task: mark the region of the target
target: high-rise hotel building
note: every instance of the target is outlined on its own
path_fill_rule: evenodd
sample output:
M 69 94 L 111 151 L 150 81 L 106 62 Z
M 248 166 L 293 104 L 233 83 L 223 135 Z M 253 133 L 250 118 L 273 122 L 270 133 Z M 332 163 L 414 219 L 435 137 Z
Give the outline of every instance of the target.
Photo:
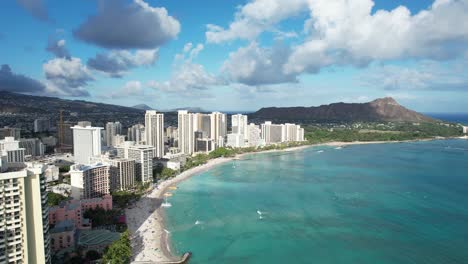
M 45 168 L 42 164 L 24 163 L 20 164 L 16 163 L 8 166 L 7 170 L 0 174 L 0 263 L 29 263 L 38 264 L 51 263 L 47 197 L 45 177 L 44 173 Z
M 155 147 L 155 151 L 154 156 L 160 158 L 164 156 L 164 114 L 158 113 L 154 110 L 147 110 L 145 116 L 145 128 L 146 144 Z
M 240 134 L 244 135 L 245 138 L 247 138 L 248 132 L 248 119 L 247 115 L 237 114 L 231 116 L 232 129 L 232 133 L 235 134 Z
M 101 132 L 102 128 L 98 127 L 94 127 L 88 126 L 84 127 L 80 126 L 75 126 L 71 128 L 73 131 L 73 141 L 74 159 L 76 163 L 84 164 L 88 164 L 91 157 L 100 156 L 101 154 Z
M 190 155 L 194 152 L 195 148 L 194 144 L 195 144 L 194 134 L 196 127 L 197 120 L 196 120 L 196 114 L 189 113 L 185 110 L 178 110 L 178 147 L 182 153 Z
M 221 143 L 219 142 L 224 142 L 225 138 L 227 134 L 227 115 L 223 113 L 218 112 L 215 112 L 211 113 L 211 138 L 217 142 L 218 147 L 223 147 Z

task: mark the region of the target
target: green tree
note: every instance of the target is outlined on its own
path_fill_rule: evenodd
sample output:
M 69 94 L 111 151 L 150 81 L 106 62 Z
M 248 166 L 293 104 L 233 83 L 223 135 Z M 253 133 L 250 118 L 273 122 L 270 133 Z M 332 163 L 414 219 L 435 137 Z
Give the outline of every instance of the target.
M 55 206 L 59 204 L 63 201 L 68 199 L 68 198 L 62 195 L 56 193 L 50 192 L 48 192 L 48 205 L 51 206 Z
M 59 168 L 59 172 L 61 173 L 65 173 L 70 171 L 70 166 L 62 166 L 60 167 Z
M 131 248 L 128 231 L 125 231 L 118 240 L 112 243 L 107 249 L 104 254 L 102 259 L 102 263 L 107 264 L 125 264 L 130 263 L 131 254 Z
M 116 210 L 112 209 L 113 210 L 106 210 L 100 207 L 96 207 L 95 209 L 87 209 L 83 215 L 85 218 L 89 218 L 92 222 L 93 229 L 95 227 L 101 226 L 117 224 L 118 217 L 120 214 L 120 212 Z

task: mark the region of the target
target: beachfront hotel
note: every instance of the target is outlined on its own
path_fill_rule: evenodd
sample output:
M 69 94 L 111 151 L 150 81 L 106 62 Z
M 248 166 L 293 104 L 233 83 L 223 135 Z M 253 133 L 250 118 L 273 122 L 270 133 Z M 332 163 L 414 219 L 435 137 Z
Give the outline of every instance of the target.
M 45 178 L 44 174 L 45 168 L 42 164 L 24 163 L 11 163 L 13 164 L 1 163 L 3 173 L 0 173 L 0 263 L 51 263 L 47 197 Z
M 195 148 L 194 144 L 195 140 L 194 141 L 195 124 L 197 123 L 196 118 L 196 114 L 189 113 L 185 110 L 179 110 L 178 113 L 178 147 L 183 154 L 192 155 L 190 154 L 194 153 Z
M 120 145 L 116 147 L 118 157 L 133 160 L 135 161 L 135 180 L 143 182 L 151 182 L 153 179 L 153 160 L 155 151 L 155 147 L 148 145 L 144 145 L 134 144 L 136 143 L 131 141 L 127 141 Z
M 110 194 L 110 166 L 107 164 L 98 163 L 90 165 L 76 164 L 70 167 L 71 197 L 78 200 L 83 199 L 97 198 L 109 194 Z
M 272 144 L 276 143 L 287 142 L 304 141 L 304 129 L 297 125 L 288 123 L 284 124 L 273 124 L 269 121 L 264 122 L 266 123 L 261 124 L 261 136 L 262 140 L 264 140 L 266 144 Z
M 245 136 L 243 137 L 246 137 L 248 133 L 248 117 L 247 115 L 237 114 L 231 116 L 231 120 L 232 134 L 241 134 Z
M 213 112 L 210 114 L 211 118 L 211 139 L 215 140 L 216 143 L 217 141 L 217 147 L 223 147 L 224 145 L 225 138 L 227 134 L 227 115 L 223 113 L 217 112 Z
M 155 151 L 154 156 L 160 158 L 164 156 L 164 114 L 158 113 L 154 110 L 147 110 L 145 116 L 145 130 L 146 144 L 155 147 Z

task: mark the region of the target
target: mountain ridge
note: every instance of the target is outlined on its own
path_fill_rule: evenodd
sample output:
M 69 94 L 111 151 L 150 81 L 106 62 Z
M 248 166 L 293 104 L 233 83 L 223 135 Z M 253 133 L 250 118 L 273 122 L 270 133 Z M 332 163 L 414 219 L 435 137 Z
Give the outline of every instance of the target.
M 390 97 L 381 98 L 365 103 L 347 103 L 341 102 L 325 105 L 306 107 L 301 106 L 297 107 L 270 107 L 262 108 L 249 116 L 254 119 L 261 119 L 265 120 L 270 119 L 280 120 L 303 121 L 363 121 L 376 122 L 380 121 L 391 122 L 433 122 L 437 120 L 401 106 L 394 98 Z

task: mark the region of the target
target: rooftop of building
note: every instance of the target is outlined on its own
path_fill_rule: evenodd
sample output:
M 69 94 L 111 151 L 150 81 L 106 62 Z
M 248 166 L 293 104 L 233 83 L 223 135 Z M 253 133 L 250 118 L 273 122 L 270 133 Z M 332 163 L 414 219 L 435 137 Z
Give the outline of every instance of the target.
M 109 165 L 101 162 L 96 162 L 98 163 L 90 164 L 78 164 L 71 166 L 70 171 L 70 172 L 75 171 L 84 171 L 97 168 L 102 167 L 108 166 Z
M 78 245 L 81 246 L 87 247 L 92 246 L 90 247 L 95 246 L 108 245 L 117 240 L 120 238 L 120 233 L 103 229 L 101 230 L 81 230 L 79 231 L 78 240 Z
M 75 225 L 74 221 L 70 220 L 64 220 L 55 224 L 54 229 L 53 227 L 50 231 L 50 233 L 54 234 L 55 233 L 59 233 L 72 231 L 75 229 Z
M 84 127 L 82 126 L 76 125 L 72 127 L 71 128 L 71 129 L 75 129 L 88 130 L 94 130 L 99 129 L 101 130 L 105 128 L 101 127 L 97 127 L 89 126 Z

